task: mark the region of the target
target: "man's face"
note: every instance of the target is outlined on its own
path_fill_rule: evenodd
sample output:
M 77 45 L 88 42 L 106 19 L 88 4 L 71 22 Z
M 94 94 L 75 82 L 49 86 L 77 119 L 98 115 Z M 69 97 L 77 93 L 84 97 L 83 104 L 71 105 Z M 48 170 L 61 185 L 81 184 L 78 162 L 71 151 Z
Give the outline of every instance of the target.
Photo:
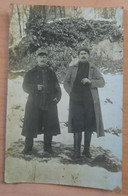
M 89 58 L 89 56 L 88 52 L 87 52 L 83 50 L 83 52 L 82 50 L 79 54 L 79 60 L 82 62 L 87 62 Z
M 37 56 L 37 60 L 38 64 L 40 67 L 44 67 L 47 66 L 47 56 L 45 54 L 41 54 Z

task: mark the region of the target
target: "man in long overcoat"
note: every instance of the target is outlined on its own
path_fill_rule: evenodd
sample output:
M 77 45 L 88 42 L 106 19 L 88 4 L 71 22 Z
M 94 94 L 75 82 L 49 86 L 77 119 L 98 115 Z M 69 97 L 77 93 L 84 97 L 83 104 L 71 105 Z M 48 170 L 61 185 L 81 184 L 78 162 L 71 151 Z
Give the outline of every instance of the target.
M 61 91 L 56 75 L 52 69 L 48 66 L 48 59 L 47 61 L 48 54 L 47 52 L 42 50 L 43 49 L 38 49 L 36 53 L 37 55 L 37 66 L 36 66 L 32 69 L 26 73 L 23 83 L 23 88 L 25 92 L 29 94 L 28 99 L 26 104 L 24 121 L 23 126 L 22 135 L 25 136 L 25 147 L 23 151 L 26 155 L 27 154 L 32 150 L 33 144 L 33 138 L 36 138 L 38 134 L 44 134 L 44 150 L 50 153 L 54 152 L 52 150 L 52 138 L 58 134 L 60 134 L 60 129 L 58 117 L 57 104 L 60 101 L 61 97 Z
M 69 117 L 68 128 L 69 132 L 74 134 L 74 158 L 79 158 L 81 153 L 81 148 L 82 132 L 84 132 L 84 149 L 83 153 L 86 157 L 91 158 L 91 155 L 89 151 L 91 139 L 91 136 L 94 131 L 97 132 L 97 136 L 100 137 L 100 136 L 104 136 L 104 131 L 102 118 L 99 97 L 98 92 L 98 88 L 104 87 L 105 83 L 105 82 L 101 74 L 97 68 L 93 66 L 88 62 L 90 54 L 90 53 L 89 49 L 85 47 L 81 47 L 78 51 L 78 55 L 79 61 L 74 65 L 70 66 L 64 82 L 64 87 L 70 97 L 69 112 Z

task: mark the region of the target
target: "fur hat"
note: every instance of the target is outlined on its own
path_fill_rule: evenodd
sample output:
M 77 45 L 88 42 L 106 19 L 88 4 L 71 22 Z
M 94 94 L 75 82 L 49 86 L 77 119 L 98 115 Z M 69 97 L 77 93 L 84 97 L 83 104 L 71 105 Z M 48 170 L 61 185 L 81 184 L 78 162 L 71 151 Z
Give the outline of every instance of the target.
M 78 57 L 81 51 L 86 51 L 90 56 L 90 52 L 88 48 L 86 47 L 80 47 L 78 50 Z

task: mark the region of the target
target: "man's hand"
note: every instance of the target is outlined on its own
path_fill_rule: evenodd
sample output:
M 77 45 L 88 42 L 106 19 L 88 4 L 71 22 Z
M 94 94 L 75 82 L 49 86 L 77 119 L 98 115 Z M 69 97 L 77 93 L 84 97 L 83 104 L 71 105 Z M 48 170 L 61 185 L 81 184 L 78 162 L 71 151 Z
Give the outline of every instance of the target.
M 57 103 L 58 102 L 57 98 L 54 98 L 53 101 Z
M 42 84 L 38 84 L 37 87 L 37 88 L 40 92 L 43 88 L 43 85 Z
M 91 82 L 88 78 L 84 78 L 80 81 L 84 84 L 88 83 L 91 84 Z

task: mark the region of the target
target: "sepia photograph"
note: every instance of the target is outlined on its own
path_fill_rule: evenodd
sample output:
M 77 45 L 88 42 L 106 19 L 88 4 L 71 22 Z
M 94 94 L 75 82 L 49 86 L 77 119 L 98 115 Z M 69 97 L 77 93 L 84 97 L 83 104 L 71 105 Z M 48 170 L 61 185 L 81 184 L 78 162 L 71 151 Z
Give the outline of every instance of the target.
M 122 189 L 122 129 L 123 107 L 123 8 L 97 8 L 36 5 L 10 4 L 9 42 L 8 51 L 9 52 L 8 63 L 8 79 L 7 102 L 6 127 L 5 168 L 4 179 L 6 183 L 38 183 L 55 184 L 95 188 L 107 190 Z

